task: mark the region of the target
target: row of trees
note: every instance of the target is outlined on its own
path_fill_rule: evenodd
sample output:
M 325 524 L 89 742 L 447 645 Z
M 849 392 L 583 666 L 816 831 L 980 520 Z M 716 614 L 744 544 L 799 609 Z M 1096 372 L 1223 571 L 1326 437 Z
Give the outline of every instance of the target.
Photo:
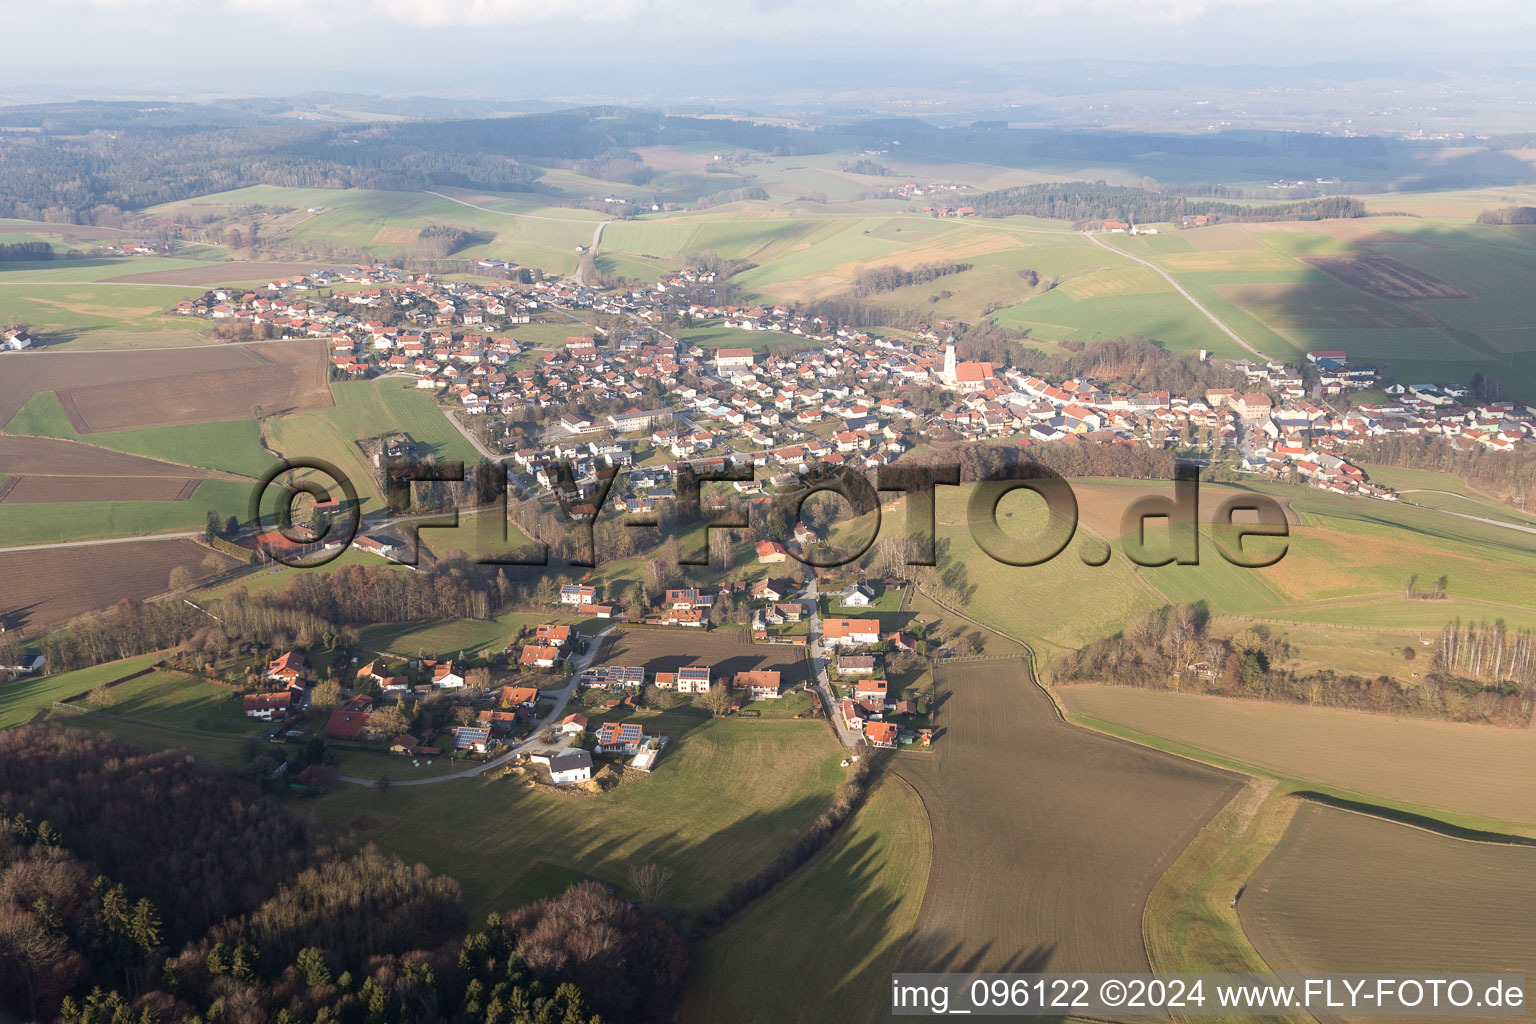
M 1296 655 L 1287 641 L 1259 623 L 1222 637 L 1209 631 L 1209 612 L 1202 602 L 1178 607 L 1167 606 L 1138 616 L 1124 631 L 1059 657 L 1051 668 L 1054 679 L 1100 681 L 1141 688 L 1198 690 L 1216 694 L 1518 726 L 1529 724 L 1536 701 L 1535 646 L 1527 634 L 1507 634 L 1502 626 L 1448 626 L 1432 671 L 1403 678 L 1385 675 L 1369 678 L 1327 670 L 1300 671 L 1283 666 Z M 1414 660 L 1413 647 L 1404 648 L 1404 661 Z
M 56 254 L 51 244 L 39 241 L 4 244 L 0 244 L 0 262 L 47 261 L 53 260 Z
M 1304 221 L 1365 216 L 1365 207 L 1360 200 L 1348 197 L 1325 197 L 1289 203 L 1247 206 L 1208 198 L 1174 194 L 1155 189 L 1094 183 L 1052 183 L 1010 187 L 980 195 L 971 202 L 981 216 L 996 217 L 1023 215 L 1070 221 L 1081 224 L 1108 219 L 1137 223 L 1177 221 L 1186 216 L 1203 215 L 1214 221 Z
M 944 276 L 961 273 L 972 268 L 972 264 L 960 262 L 943 262 L 939 263 L 925 263 L 909 269 L 902 268 L 898 265 L 881 265 L 858 272 L 848 293 L 855 297 L 891 291 L 916 284 L 926 283 Z
M 1536 454 L 1521 447 L 1509 452 L 1495 452 L 1479 446 L 1467 449 L 1457 448 L 1441 437 L 1392 434 L 1355 447 L 1348 453 L 1352 460 L 1409 468 L 1434 470 L 1463 478 L 1478 488 L 1501 496 L 1519 499 L 1536 496 Z

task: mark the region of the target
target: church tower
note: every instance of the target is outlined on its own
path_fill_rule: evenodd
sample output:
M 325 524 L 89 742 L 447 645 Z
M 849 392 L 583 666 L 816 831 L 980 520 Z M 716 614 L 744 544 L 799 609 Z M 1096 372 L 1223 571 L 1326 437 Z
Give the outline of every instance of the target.
M 940 375 L 941 383 L 953 387 L 957 384 L 956 367 L 956 347 L 954 338 L 951 334 L 946 340 L 944 365 Z

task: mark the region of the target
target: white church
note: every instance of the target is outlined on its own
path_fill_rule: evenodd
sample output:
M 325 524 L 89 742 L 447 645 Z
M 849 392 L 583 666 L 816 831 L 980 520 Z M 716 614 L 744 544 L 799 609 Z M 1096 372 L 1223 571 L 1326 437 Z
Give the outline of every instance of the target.
M 944 387 L 964 391 L 980 391 L 991 385 L 995 377 L 993 365 L 989 362 L 966 361 L 957 363 L 956 345 L 953 336 L 946 339 L 944 364 L 942 369 L 934 375 L 937 383 Z

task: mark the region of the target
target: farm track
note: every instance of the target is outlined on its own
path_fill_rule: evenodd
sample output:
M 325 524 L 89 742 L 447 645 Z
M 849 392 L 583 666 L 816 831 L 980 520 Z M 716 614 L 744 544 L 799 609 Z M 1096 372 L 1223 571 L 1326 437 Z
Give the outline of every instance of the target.
M 1123 251 L 1099 239 L 1094 233 L 1086 231 L 1082 233 L 1092 244 L 1138 263 L 1151 269 L 1159 275 L 1209 321 L 1246 351 L 1261 359 L 1268 360 L 1269 357 L 1252 345 L 1204 305 L 1168 272 L 1153 262 Z
M 938 666 L 938 741 L 931 756 L 898 758 L 892 770 L 918 792 L 930 819 L 934 857 L 917 925 L 901 958 L 901 969 L 914 971 L 964 970 L 1147 971 L 1149 967 L 1140 918 L 1151 888 L 1205 824 L 1243 785 L 1235 775 L 1076 728 L 1063 722 L 1049 696 L 1034 683 L 1024 658 Z

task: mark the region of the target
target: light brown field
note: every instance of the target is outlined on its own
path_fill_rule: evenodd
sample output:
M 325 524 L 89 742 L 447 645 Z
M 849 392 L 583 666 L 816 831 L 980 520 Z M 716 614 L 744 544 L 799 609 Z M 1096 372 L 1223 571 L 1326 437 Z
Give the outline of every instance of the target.
M 1165 290 L 1167 286 L 1161 277 L 1152 269 L 1139 266 L 1078 275 L 1063 282 L 1059 288 L 1075 299 L 1093 299 L 1117 295 L 1142 294 Z
M 1536 848 L 1487 844 L 1460 840 L 1310 802 L 1298 810 L 1284 837 L 1253 875 L 1237 905 L 1244 931 L 1272 970 L 1283 972 L 1432 972 L 1435 977 L 1457 972 L 1519 973 L 1536 977 L 1536 919 L 1529 911 L 1536 902 Z M 1421 1021 L 1429 1018 L 1372 1016 L 1358 1019 Z M 1457 1016 L 1456 1020 L 1505 1019 L 1493 1016 Z
M 1433 275 L 1388 256 L 1376 253 L 1344 257 L 1307 257 L 1304 262 L 1345 283 L 1366 292 L 1386 298 L 1411 301 L 1425 299 L 1440 300 L 1473 298 L 1467 292 Z
M 120 477 L 237 478 L 215 471 L 180 465 L 64 439 L 15 435 L 0 435 L 0 474 L 45 476 Z
M 112 283 L 131 283 L 211 286 L 249 282 L 268 282 L 283 278 L 306 276 L 316 270 L 325 268 L 328 264 L 248 261 L 232 261 L 208 266 L 134 273 L 110 279 Z
M 1536 788 L 1531 785 L 1536 756 L 1536 730 L 1392 717 L 1365 712 L 1302 706 L 1095 684 L 1059 686 L 1055 692 L 1071 711 L 1238 760 L 1274 772 L 1357 793 L 1425 807 L 1510 822 L 1536 824 Z
M 1264 246 L 1243 224 L 1217 224 L 1183 231 L 1180 236 L 1188 241 L 1196 249 L 1206 251 L 1263 250 Z
M 1247 250 L 1215 250 L 1161 254 L 1157 255 L 1157 262 L 1171 272 L 1245 271 L 1268 270 L 1294 270 L 1295 263 L 1291 256 L 1261 247 L 1261 251 Z
M 1078 503 L 1080 523 L 1102 538 L 1114 539 L 1123 535 L 1124 516 L 1133 503 L 1145 497 L 1156 496 L 1172 498 L 1174 492 L 1172 482 L 1141 481 L 1134 485 L 1070 481 Z M 1249 493 L 1240 488 L 1208 484 L 1200 486 L 1197 522 L 1214 522 L 1219 508 L 1230 497 Z M 1276 498 L 1292 524 L 1299 524 L 1300 519 L 1290 508 L 1289 498 Z M 1251 521 L 1252 517 L 1240 513 L 1234 517 L 1238 522 Z
M 200 481 L 193 479 L 139 476 L 116 477 L 42 476 L 12 476 L 0 485 L 0 504 L 107 501 L 184 501 L 191 497 Z
M 1151 888 L 1205 823 L 1242 786 L 1237 776 L 1068 725 L 1059 719 L 1049 697 L 1032 683 L 1022 659 L 947 664 L 938 670 L 937 740 L 931 753 L 898 755 L 891 769 L 918 791 L 932 828 L 932 865 L 914 933 L 900 960 L 902 971 L 1148 971 L 1140 916 Z
M 213 551 L 187 539 L 178 538 L 60 548 L 0 551 L 0 579 L 6 582 L 0 593 L 0 618 L 7 627 L 33 633 L 65 624 L 80 614 L 102 610 L 125 598 L 145 599 L 167 592 L 171 569 L 184 565 L 197 581 L 216 575 L 202 564 Z M 233 559 L 216 555 L 226 569 L 236 564 Z
M 74 428 L 82 433 L 246 418 L 331 406 L 325 347 L 317 340 L 296 340 L 137 351 L 61 352 L 26 354 L 7 363 L 7 386 L 0 394 L 0 426 L 9 421 L 34 393 L 55 390 Z
M 415 243 L 419 235 L 419 229 L 399 227 L 379 227 L 370 244 L 404 245 L 408 246 Z

